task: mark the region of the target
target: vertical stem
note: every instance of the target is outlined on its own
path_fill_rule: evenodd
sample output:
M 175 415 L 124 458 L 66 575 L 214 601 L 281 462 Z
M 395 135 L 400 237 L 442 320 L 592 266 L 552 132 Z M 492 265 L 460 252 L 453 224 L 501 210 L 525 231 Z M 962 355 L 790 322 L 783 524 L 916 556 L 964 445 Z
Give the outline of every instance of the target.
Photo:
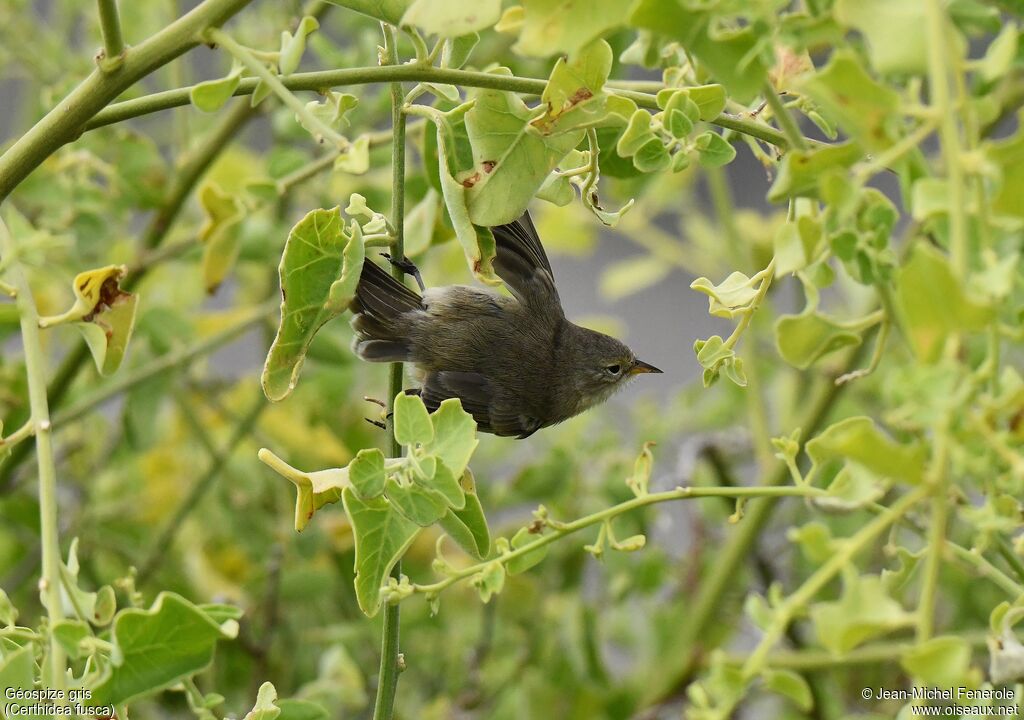
M 404 91 L 400 82 L 391 83 L 392 153 L 392 189 L 391 220 L 395 233 L 395 239 L 391 250 L 392 256 L 400 260 L 404 258 L 405 147 L 406 119 L 403 110 Z M 392 720 L 398 677 L 401 670 L 399 663 L 399 637 L 400 617 L 398 604 L 387 604 L 384 609 L 380 667 L 373 719 L 378 720 Z M 403 389 L 403 363 L 391 363 L 389 370 L 389 401 L 393 403 L 395 398 Z M 395 66 L 399 63 L 394 27 L 383 24 L 386 62 Z M 401 457 L 402 447 L 395 439 L 393 425 L 389 421 L 390 453 L 391 457 Z M 392 273 L 400 282 L 404 282 L 404 273 L 397 266 L 393 266 Z M 401 578 L 401 561 L 392 568 L 391 576 L 397 579 Z
M 15 244 L 5 224 L 0 219 L 0 251 L 10 263 L 8 273 L 16 290 L 27 376 L 31 416 L 35 431 L 38 468 L 42 558 L 41 596 L 47 610 L 51 629 L 63 616 L 60 590 L 61 584 L 60 568 L 61 558 L 58 532 L 56 474 L 52 438 L 52 425 L 50 420 L 46 389 L 46 370 L 38 323 L 39 316 L 26 275 L 16 256 Z M 64 687 L 66 660 L 64 651 L 51 632 L 48 655 L 50 677 L 48 681 L 56 690 Z
M 921 592 L 917 610 L 916 638 L 920 643 L 930 639 L 934 628 L 934 618 L 937 596 L 939 575 L 946 544 L 946 528 L 948 521 L 947 475 L 946 468 L 948 457 L 948 438 L 950 418 L 947 413 L 937 425 L 934 435 L 935 448 L 928 479 L 932 494 L 932 509 L 927 538 L 928 544 L 924 567 Z
M 958 114 L 951 101 L 949 69 L 946 62 L 948 51 L 946 24 L 947 20 L 942 0 L 926 0 L 930 105 L 940 119 L 939 132 L 948 185 L 950 252 L 954 271 L 961 280 L 967 272 L 967 226 L 965 212 L 965 198 L 961 157 L 962 149 L 958 126 Z
M 782 102 L 770 83 L 766 83 L 763 90 L 764 96 L 791 147 L 796 150 L 803 151 L 808 150 L 808 144 L 794 119 Z
M 759 468 L 763 472 L 768 472 L 774 461 L 774 452 L 771 445 L 768 415 L 760 379 L 761 370 L 757 355 L 757 343 L 749 342 L 742 347 L 741 355 L 749 382 L 745 392 L 751 435 Z M 740 232 L 735 221 L 735 210 L 732 194 L 724 168 L 706 168 L 705 174 L 718 226 L 724 233 L 729 242 L 730 255 L 733 265 L 738 268 L 746 267 L 751 260 L 745 250 Z
M 928 0 L 926 4 L 928 40 L 928 60 L 930 104 L 940 121 L 939 134 L 948 188 L 949 218 L 949 241 L 952 270 L 961 281 L 965 279 L 968 268 L 966 201 L 960 132 L 958 125 L 958 110 L 951 101 L 950 82 L 950 69 L 947 63 L 947 18 L 942 0 Z M 921 643 L 932 636 L 939 574 L 946 543 L 946 527 L 948 519 L 947 470 L 950 415 L 944 414 L 933 430 L 934 452 L 928 478 L 932 494 L 932 513 L 928 537 L 928 548 L 917 615 L 916 639 Z M 953 337 L 947 347 L 947 355 L 955 355 L 960 339 Z
M 105 60 L 110 62 L 119 58 L 124 51 L 125 47 L 116 0 L 98 0 L 99 17 L 104 44 Z

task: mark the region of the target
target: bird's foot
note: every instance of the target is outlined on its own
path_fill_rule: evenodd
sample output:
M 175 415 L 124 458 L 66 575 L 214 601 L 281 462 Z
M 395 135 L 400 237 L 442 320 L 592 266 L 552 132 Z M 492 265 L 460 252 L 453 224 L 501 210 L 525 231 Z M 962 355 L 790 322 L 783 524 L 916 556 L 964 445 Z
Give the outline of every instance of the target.
M 406 257 L 399 259 L 394 258 L 388 253 L 380 253 L 385 258 L 394 266 L 400 269 L 405 273 L 414 277 L 421 292 L 426 290 L 421 274 L 417 266 L 410 260 Z
M 365 401 L 378 405 L 382 408 L 382 412 L 380 414 L 378 419 L 367 417 L 364 418 L 367 422 L 383 430 L 387 430 L 386 420 L 390 417 L 390 413 L 386 413 L 387 405 L 384 401 L 368 396 L 364 396 Z

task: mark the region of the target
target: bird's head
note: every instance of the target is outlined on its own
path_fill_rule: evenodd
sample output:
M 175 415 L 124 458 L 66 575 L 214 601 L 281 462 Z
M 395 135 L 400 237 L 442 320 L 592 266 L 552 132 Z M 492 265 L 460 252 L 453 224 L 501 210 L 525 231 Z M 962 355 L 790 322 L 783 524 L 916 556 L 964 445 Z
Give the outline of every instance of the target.
M 637 375 L 648 373 L 662 373 L 659 369 L 637 358 L 627 345 L 612 337 L 589 329 L 580 328 L 571 340 L 575 346 L 570 349 L 576 389 L 583 409 L 593 406 L 603 401 Z

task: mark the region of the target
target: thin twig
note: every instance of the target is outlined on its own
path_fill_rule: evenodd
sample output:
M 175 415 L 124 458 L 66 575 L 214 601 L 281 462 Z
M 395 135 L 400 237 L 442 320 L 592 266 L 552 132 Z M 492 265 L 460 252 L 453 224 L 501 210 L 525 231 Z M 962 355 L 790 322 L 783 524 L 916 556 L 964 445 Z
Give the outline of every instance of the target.
M 104 46 L 104 57 L 99 61 L 100 68 L 107 72 L 111 72 L 117 69 L 120 65 L 121 56 L 125 49 L 124 41 L 121 28 L 121 24 L 116 0 L 98 0 L 98 11 Z
M 391 87 L 392 152 L 392 193 L 390 219 L 395 235 L 391 250 L 393 256 L 401 260 L 404 256 L 404 237 L 406 137 L 406 117 L 403 112 L 404 92 L 401 82 L 392 82 Z M 399 649 L 400 617 L 399 605 L 395 603 L 385 606 L 383 616 L 380 665 L 373 720 L 390 720 L 393 716 L 398 677 L 402 669 Z M 387 403 L 392 403 L 404 386 L 404 368 L 402 362 L 390 364 Z M 396 31 L 390 25 L 382 24 L 387 66 L 399 66 Z M 393 412 L 387 421 L 391 457 L 402 457 L 402 447 L 394 437 Z M 392 265 L 392 274 L 399 282 L 404 283 L 404 272 L 396 265 Z M 392 568 L 391 577 L 401 579 L 401 560 Z
M 37 307 L 26 275 L 17 256 L 17 244 L 0 218 L 0 252 L 9 263 L 7 273 L 17 291 L 17 305 L 19 313 L 32 423 L 35 429 L 39 488 L 40 531 L 42 550 L 42 576 L 40 580 L 40 590 L 46 606 L 50 627 L 63 620 L 60 568 L 62 562 L 59 536 L 56 471 L 54 456 L 52 424 L 50 420 L 46 383 L 45 355 L 42 348 Z M 52 632 L 47 653 L 49 665 L 49 681 L 57 690 L 64 687 L 67 664 L 66 653 Z
M 407 64 L 296 73 L 278 79 L 283 87 L 291 91 L 319 91 L 331 87 L 394 82 L 431 82 L 500 90 L 536 96 L 542 94 L 548 82 L 544 79 L 509 76 L 483 72 L 434 67 L 417 64 Z M 110 105 L 82 126 L 85 131 L 131 118 L 188 104 L 192 86 L 152 94 Z M 791 145 L 785 134 L 763 122 L 723 112 L 710 123 L 759 139 L 785 150 Z M 655 94 L 609 88 L 614 94 L 634 101 L 640 107 L 652 110 L 659 110 Z M 258 78 L 243 78 L 234 95 L 248 95 L 253 93 L 258 83 Z

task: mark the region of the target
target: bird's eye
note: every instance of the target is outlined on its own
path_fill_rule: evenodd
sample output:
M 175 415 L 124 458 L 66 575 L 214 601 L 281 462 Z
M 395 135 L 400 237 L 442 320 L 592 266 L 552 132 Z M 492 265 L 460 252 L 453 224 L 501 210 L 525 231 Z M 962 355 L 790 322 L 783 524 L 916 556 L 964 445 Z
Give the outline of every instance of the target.
M 605 371 L 611 375 L 616 377 L 620 373 L 621 367 L 619 364 L 613 364 L 605 367 Z

